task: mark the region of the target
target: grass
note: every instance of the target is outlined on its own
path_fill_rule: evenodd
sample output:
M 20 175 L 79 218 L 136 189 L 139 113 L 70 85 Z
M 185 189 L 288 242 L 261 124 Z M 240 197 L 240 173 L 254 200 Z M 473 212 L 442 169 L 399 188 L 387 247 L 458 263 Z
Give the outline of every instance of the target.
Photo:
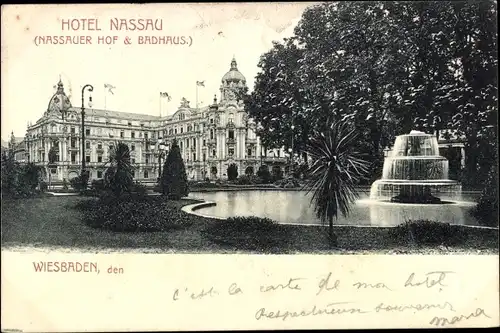
M 482 229 L 457 226 L 465 236 L 461 244 L 445 245 L 439 244 L 420 246 L 411 243 L 404 237 L 394 237 L 392 228 L 334 227 L 338 237 L 339 249 L 329 249 L 326 228 L 322 227 L 273 224 L 257 224 L 243 227 L 237 223 L 193 216 L 183 212 L 183 219 L 191 221 L 185 227 L 153 232 L 118 232 L 94 228 L 85 224 L 84 213 L 75 207 L 95 198 L 69 196 L 67 197 L 47 197 L 17 200 L 2 200 L 2 238 L 3 246 L 74 247 L 81 249 L 152 250 L 159 252 L 198 253 L 292 253 L 401 254 L 498 253 L 498 229 Z M 170 209 L 179 211 L 181 207 L 194 202 L 193 200 L 170 201 L 166 204 Z

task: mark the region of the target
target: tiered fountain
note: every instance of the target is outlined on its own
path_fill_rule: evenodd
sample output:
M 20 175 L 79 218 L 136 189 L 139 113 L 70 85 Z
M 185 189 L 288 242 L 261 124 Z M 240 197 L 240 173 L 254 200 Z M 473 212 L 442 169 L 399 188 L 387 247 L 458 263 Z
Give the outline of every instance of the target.
M 461 192 L 461 185 L 456 181 L 448 179 L 448 160 L 440 155 L 436 136 L 417 131 L 411 131 L 410 134 L 397 136 L 394 147 L 384 162 L 382 179 L 375 181 L 371 188 L 370 199 L 381 201 L 411 204 L 443 204 L 459 199 Z

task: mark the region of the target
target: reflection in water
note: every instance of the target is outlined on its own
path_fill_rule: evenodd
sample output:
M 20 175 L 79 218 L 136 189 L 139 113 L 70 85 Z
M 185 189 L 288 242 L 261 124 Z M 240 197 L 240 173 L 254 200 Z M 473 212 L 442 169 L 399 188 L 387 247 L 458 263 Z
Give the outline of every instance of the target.
M 320 221 L 316 218 L 313 206 L 310 203 L 311 195 L 303 191 L 278 191 L 251 190 L 247 191 L 227 191 L 191 193 L 189 197 L 216 202 L 218 205 L 200 209 L 201 214 L 220 217 L 243 216 L 252 216 L 267 217 L 282 223 L 301 224 L 320 224 Z M 407 220 L 427 219 L 455 224 L 478 225 L 477 221 L 467 212 L 473 205 L 474 197 L 462 196 L 462 201 L 446 204 L 435 205 L 431 204 L 398 204 L 382 202 L 375 202 L 368 199 L 368 195 L 360 192 L 360 199 L 352 206 L 350 215 L 346 218 L 339 216 L 334 223 L 338 224 L 391 226 L 399 224 Z

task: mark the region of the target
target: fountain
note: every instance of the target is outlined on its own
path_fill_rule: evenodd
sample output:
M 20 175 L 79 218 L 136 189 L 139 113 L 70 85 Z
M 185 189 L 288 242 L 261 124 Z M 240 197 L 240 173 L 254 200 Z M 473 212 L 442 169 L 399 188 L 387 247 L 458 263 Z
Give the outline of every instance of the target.
M 372 184 L 370 195 L 371 200 L 385 201 L 410 204 L 442 204 L 459 199 L 461 192 L 461 185 L 456 181 L 448 179 L 448 160 L 440 155 L 436 136 L 417 131 L 412 131 L 408 134 L 397 136 L 392 150 L 384 162 L 382 178 Z

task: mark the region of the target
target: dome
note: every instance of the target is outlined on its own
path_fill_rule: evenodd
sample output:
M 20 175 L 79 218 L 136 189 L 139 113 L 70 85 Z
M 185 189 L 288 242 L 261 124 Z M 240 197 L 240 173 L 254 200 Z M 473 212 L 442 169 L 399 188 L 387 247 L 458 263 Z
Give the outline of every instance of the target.
M 231 62 L 231 67 L 229 71 L 222 77 L 222 82 L 240 82 L 246 83 L 246 80 L 242 73 L 238 71 L 237 66 L 237 64 L 235 59 L 234 56 Z
M 49 102 L 47 109 L 48 112 L 55 111 L 59 111 L 67 110 L 72 107 L 71 103 L 69 99 L 66 95 L 64 91 L 64 87 L 62 82 L 63 81 L 59 80 L 56 93 L 52 96 Z

